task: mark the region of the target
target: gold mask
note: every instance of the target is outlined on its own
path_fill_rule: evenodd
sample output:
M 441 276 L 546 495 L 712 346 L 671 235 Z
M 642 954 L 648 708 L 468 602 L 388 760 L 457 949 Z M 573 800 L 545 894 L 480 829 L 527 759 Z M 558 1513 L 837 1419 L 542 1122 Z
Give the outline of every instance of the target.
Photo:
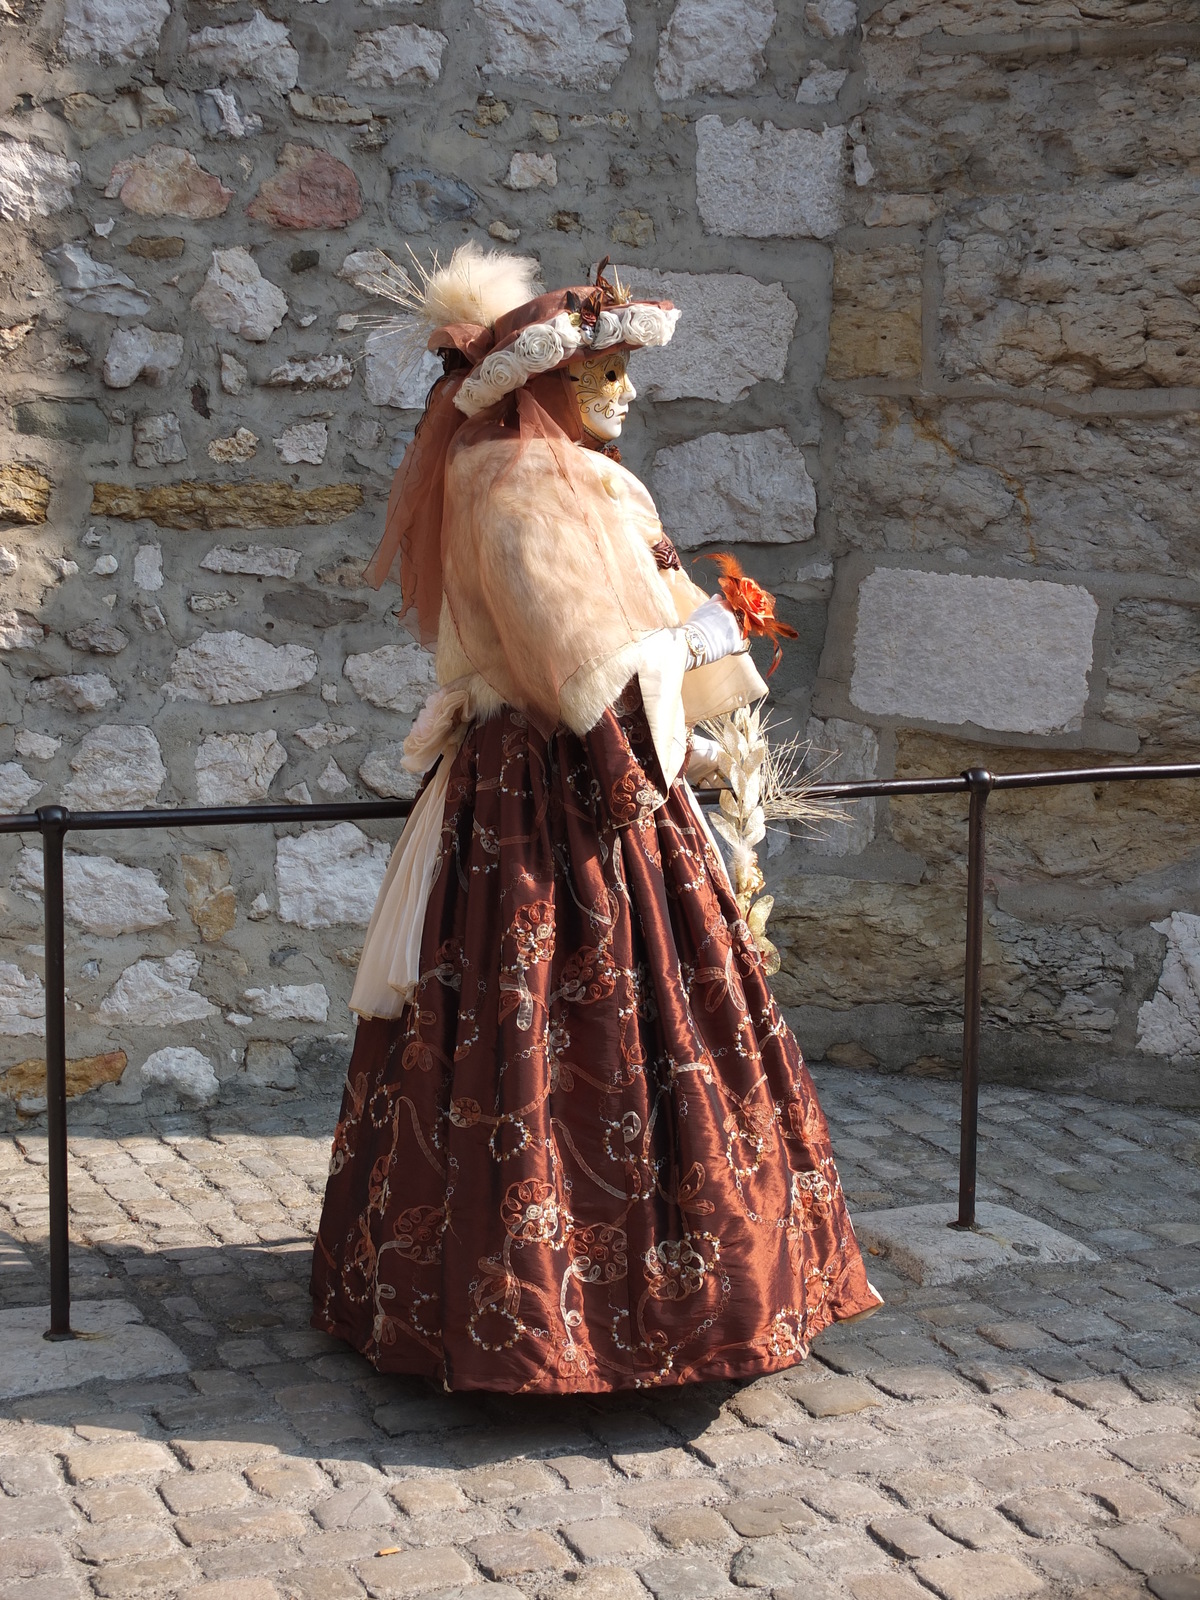
M 608 443 L 619 436 L 631 401 L 636 397 L 636 391 L 627 374 L 627 353 L 622 351 L 578 357 L 568 367 L 569 374 L 576 386 L 576 397 L 585 431 Z

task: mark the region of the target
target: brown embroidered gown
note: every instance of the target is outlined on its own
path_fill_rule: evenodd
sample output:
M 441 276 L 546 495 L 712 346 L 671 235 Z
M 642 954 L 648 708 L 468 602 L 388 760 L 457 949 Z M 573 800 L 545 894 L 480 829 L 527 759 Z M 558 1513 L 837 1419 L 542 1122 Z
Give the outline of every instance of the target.
M 602 1391 L 755 1375 L 797 1363 L 824 1326 L 877 1308 L 849 1221 L 822 1113 L 795 1040 L 781 1017 L 713 846 L 682 783 L 666 792 L 635 680 L 585 737 L 560 728 L 546 739 L 512 708 L 473 724 L 453 764 L 414 1000 L 398 1020 L 362 1020 L 350 1063 L 314 1260 L 314 1325 L 345 1340 L 383 1371 L 429 1375 L 452 1388 L 534 1392 Z

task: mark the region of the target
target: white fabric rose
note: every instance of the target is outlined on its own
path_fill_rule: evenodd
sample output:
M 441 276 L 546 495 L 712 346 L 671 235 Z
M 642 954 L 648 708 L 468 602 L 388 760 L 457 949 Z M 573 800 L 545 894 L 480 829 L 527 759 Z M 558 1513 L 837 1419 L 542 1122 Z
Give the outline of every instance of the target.
M 547 323 L 538 323 L 525 328 L 517 337 L 512 348 L 512 353 L 521 361 L 528 372 L 539 373 L 555 368 L 564 358 L 565 353 L 562 341 L 552 325 Z
M 511 349 L 492 352 L 481 362 L 472 380 L 473 387 L 491 390 L 497 398 L 524 384 L 529 374 L 525 364 Z
M 623 332 L 620 317 L 611 311 L 606 310 L 599 313 L 597 320 L 593 338 L 591 342 L 593 349 L 600 350 L 623 341 Z
M 679 314 L 677 310 L 666 311 L 659 307 L 643 304 L 635 304 L 623 310 L 621 314 L 625 327 L 625 342 L 645 346 L 660 346 L 668 343 L 674 331 L 674 326 Z
M 570 315 L 565 312 L 558 312 L 550 325 L 562 343 L 565 357 L 573 357 L 578 350 L 582 341 L 580 328 L 572 321 Z

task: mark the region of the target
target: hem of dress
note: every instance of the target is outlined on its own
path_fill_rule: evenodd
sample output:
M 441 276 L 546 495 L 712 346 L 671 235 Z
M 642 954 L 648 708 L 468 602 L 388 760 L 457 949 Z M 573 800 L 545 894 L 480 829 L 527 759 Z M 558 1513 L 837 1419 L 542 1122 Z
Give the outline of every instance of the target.
M 378 1359 L 385 1354 L 370 1339 L 360 1340 L 351 1330 L 314 1311 L 309 1323 L 313 1329 L 343 1341 L 383 1375 L 432 1378 L 448 1393 L 477 1392 L 540 1395 L 573 1395 L 636 1392 L 723 1381 L 743 1381 L 791 1369 L 807 1360 L 814 1342 L 831 1326 L 862 1321 L 876 1313 L 885 1302 L 872 1287 L 876 1302 L 842 1315 L 834 1313 L 799 1347 L 777 1356 L 747 1349 L 743 1359 L 716 1360 L 682 1374 L 631 1376 L 625 1381 L 607 1383 L 558 1381 L 541 1383 L 538 1375 L 520 1384 L 499 1374 L 495 1383 L 478 1379 L 448 1381 L 443 1360 L 427 1352 L 428 1360 L 419 1362 L 416 1349 L 407 1350 L 408 1360 L 389 1362 Z

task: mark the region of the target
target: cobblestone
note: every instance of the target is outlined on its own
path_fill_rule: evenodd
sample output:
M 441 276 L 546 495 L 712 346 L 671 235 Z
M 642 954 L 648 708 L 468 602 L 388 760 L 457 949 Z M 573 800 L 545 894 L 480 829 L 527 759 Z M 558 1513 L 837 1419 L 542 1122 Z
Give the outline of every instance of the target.
M 679 1509 L 657 1519 L 654 1524 L 654 1531 L 671 1549 L 682 1549 L 691 1544 L 703 1546 L 722 1543 L 730 1538 L 730 1527 L 723 1517 L 709 1507 Z
M 1178 1115 L 1144 1106 L 1118 1133 L 1132 1144 L 1081 1232 L 1100 1262 L 973 1281 L 969 1291 L 919 1289 L 872 1262 L 887 1307 L 871 1320 L 820 1339 L 808 1364 L 763 1381 L 600 1401 L 523 1402 L 499 1396 L 446 1396 L 418 1381 L 383 1378 L 338 1344 L 307 1329 L 308 1236 L 316 1218 L 338 1084 L 331 1076 L 318 1093 L 148 1120 L 140 1108 L 104 1131 L 80 1128 L 73 1139 L 75 1270 L 90 1296 L 127 1298 L 188 1354 L 187 1375 L 43 1395 L 0 1408 L 0 1595 L 5 1600 L 184 1600 L 184 1596 L 288 1600 L 452 1600 L 714 1600 L 759 1595 L 777 1600 L 1021 1600 L 1033 1594 L 1094 1600 L 1196 1600 L 1200 1529 L 1200 1350 L 1184 1300 L 1200 1295 L 1200 1238 L 1172 1226 L 1200 1215 L 1192 1162 L 1200 1128 L 1174 1146 Z M 848 1192 L 865 1190 L 867 1157 L 906 1204 L 949 1195 L 954 1173 L 932 1165 L 926 1133 L 954 1125 L 954 1084 L 819 1074 Z M 1022 1194 L 1023 1161 L 1111 1156 L 1053 1124 L 1065 1116 L 1103 1138 L 1118 1107 L 988 1088 L 981 1176 L 1036 1215 L 1041 1201 Z M 34 1269 L 0 1267 L 0 1305 L 33 1304 L 44 1291 L 44 1140 L 31 1130 L 0 1150 L 0 1225 Z M 1138 1162 L 1146 1155 L 1173 1191 L 1173 1224 L 1163 1224 L 1161 1199 L 1139 1197 Z M 1018 1323 L 1042 1344 L 1014 1355 L 989 1336 Z M 1108 1245 L 1099 1237 L 1114 1208 L 1135 1225 Z M 227 1224 L 251 1203 L 259 1208 L 244 1235 Z M 168 1230 L 156 1220 L 167 1197 L 179 1203 Z
M 1039 1591 L 1044 1586 L 1034 1572 L 1013 1557 L 991 1553 L 986 1555 L 971 1554 L 945 1555 L 917 1563 L 915 1570 L 920 1578 L 946 1600 L 1020 1600 Z

